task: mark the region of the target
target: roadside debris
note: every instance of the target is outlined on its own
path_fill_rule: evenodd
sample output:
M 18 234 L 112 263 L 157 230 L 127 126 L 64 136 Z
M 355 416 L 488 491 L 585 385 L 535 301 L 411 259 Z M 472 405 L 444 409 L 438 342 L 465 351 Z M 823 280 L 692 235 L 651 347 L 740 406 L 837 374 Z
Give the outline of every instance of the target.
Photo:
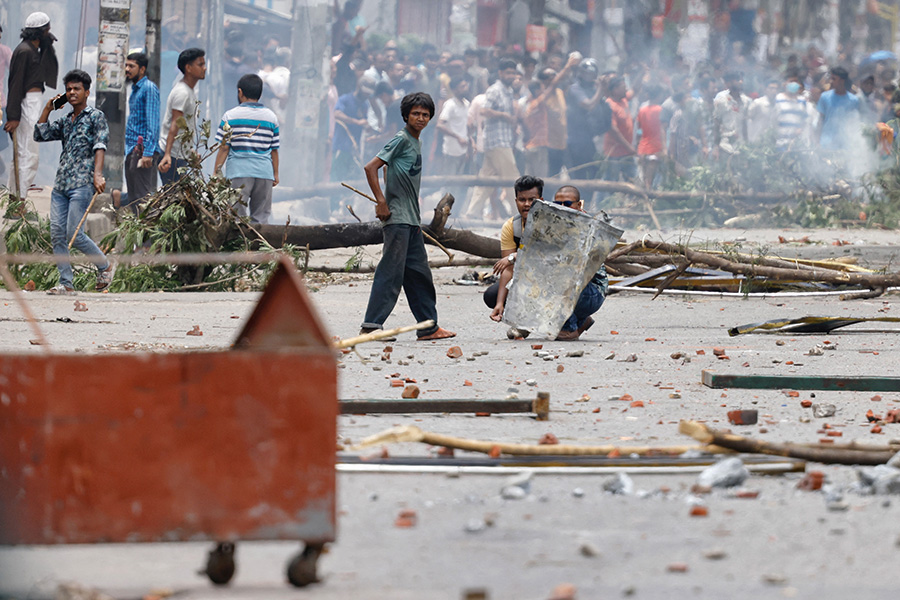
M 746 468 L 740 458 L 736 457 L 729 457 L 722 460 L 702 472 L 698 478 L 698 484 L 702 486 L 714 487 L 735 487 L 743 484 L 750 474 L 749 470 Z

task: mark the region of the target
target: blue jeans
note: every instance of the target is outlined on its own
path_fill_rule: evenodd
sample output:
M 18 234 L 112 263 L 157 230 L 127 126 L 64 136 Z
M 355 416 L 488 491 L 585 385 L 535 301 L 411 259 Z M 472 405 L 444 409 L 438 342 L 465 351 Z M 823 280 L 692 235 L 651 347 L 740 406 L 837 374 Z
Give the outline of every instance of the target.
M 54 254 L 68 256 L 68 243 L 85 213 L 95 190 L 91 184 L 73 189 L 64 191 L 53 190 L 51 196 L 50 225 L 52 246 Z M 84 225 L 76 237 L 73 246 L 86 255 L 100 257 L 96 262 L 99 271 L 103 271 L 109 268 L 109 264 L 101 250 L 84 231 Z M 57 265 L 59 273 L 59 283 L 67 287 L 73 287 L 73 270 L 70 263 L 62 262 Z
M 605 296 L 598 285 L 592 281 L 585 288 L 580 295 L 572 314 L 567 320 L 560 331 L 574 331 L 580 328 L 589 317 L 600 309 L 605 299 Z
M 421 227 L 402 224 L 383 226 L 383 253 L 375 273 L 364 321 L 361 327 L 380 330 L 396 304 L 402 287 L 405 292 L 411 311 L 417 322 L 432 320 L 437 324 L 436 294 L 428 261 Z M 433 328 L 417 331 L 418 337 L 429 335 L 438 330 L 436 324 Z

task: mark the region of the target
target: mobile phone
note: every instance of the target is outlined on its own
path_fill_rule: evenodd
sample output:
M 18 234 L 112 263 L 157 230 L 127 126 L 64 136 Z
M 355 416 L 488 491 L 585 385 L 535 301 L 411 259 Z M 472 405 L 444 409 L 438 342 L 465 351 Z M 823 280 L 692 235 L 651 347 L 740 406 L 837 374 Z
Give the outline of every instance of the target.
M 67 97 L 63 94 L 54 100 L 53 106 L 55 110 L 59 110 L 68 102 Z

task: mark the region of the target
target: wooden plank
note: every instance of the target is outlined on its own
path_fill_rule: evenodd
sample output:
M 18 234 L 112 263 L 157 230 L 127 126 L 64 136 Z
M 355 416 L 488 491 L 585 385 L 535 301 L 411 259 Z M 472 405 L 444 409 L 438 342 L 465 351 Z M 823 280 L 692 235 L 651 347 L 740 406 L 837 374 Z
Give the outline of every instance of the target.
M 365 400 L 339 400 L 340 414 L 399 414 L 426 413 L 531 413 L 536 412 L 534 404 L 536 400 L 528 399 L 494 400 L 463 399 L 369 399 Z
M 710 388 L 775 389 L 843 391 L 889 392 L 900 391 L 900 377 L 858 376 L 831 377 L 827 376 L 775 375 L 748 375 L 716 374 L 708 370 L 702 370 L 702 383 Z

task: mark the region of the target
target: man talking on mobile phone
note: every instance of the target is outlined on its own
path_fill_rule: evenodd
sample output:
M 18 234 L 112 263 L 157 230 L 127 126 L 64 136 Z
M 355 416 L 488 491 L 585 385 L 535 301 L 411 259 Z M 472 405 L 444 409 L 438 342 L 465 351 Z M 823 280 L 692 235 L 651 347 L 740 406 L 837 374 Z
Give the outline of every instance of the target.
M 64 75 L 65 96 L 57 96 L 46 103 L 34 129 L 33 139 L 37 142 L 61 141 L 63 147 L 51 197 L 50 228 L 54 254 L 68 256 L 69 242 L 75 236 L 73 245 L 84 254 L 92 257 L 98 271 L 95 289 L 101 292 L 110 286 L 113 274 L 112 267 L 99 247 L 79 227 L 94 194 L 105 191 L 106 182 L 103 176 L 103 167 L 109 136 L 108 124 L 103 112 L 87 105 L 92 78 L 85 71 L 73 70 Z M 71 295 L 75 293 L 73 268 L 69 262 L 62 262 L 57 265 L 60 283 L 47 292 L 52 295 Z M 73 110 L 50 124 L 49 117 L 60 98 L 65 98 Z

